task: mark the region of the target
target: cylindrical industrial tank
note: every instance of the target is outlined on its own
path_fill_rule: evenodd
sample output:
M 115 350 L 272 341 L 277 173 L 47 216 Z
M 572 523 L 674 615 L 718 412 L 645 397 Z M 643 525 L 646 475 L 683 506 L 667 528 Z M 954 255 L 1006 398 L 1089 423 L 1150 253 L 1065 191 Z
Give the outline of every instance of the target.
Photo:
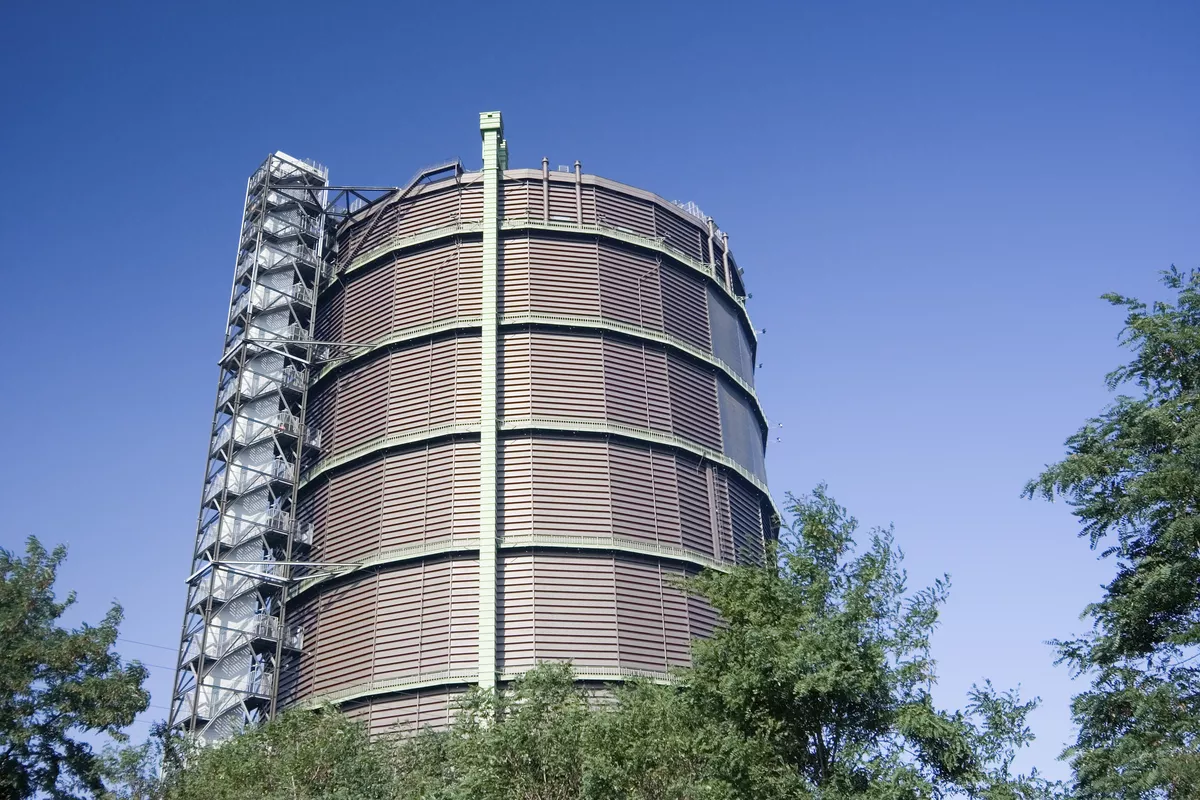
M 302 628 L 302 648 L 283 664 L 280 708 L 333 701 L 375 730 L 447 723 L 454 698 L 473 683 L 502 684 L 544 660 L 570 660 L 581 680 L 604 682 L 637 675 L 661 678 L 689 661 L 689 641 L 712 631 L 715 614 L 701 599 L 684 595 L 673 580 L 706 567 L 762 563 L 765 541 L 775 535 L 763 461 L 766 422 L 753 389 L 755 336 L 743 304 L 743 285 L 723 234 L 694 211 L 647 192 L 572 169 L 506 169 L 502 131 L 494 143 L 501 154 L 489 164 L 485 130 L 485 170 L 422 186 L 399 201 L 381 200 L 347 220 L 337 234 L 338 275 L 319 292 L 315 338 L 343 344 L 342 355 L 318 370 L 309 393 L 306 423 L 320 435 L 321 457 L 304 475 L 298 507 L 302 527 L 312 525 L 311 574 L 288 592 L 287 621 Z

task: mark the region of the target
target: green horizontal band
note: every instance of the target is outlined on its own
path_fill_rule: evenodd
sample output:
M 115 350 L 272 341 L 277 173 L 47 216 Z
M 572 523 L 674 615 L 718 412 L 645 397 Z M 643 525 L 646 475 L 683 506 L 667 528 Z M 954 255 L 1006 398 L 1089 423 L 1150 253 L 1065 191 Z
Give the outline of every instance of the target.
M 385 681 L 361 683 L 342 690 L 315 695 L 292 708 L 311 710 L 326 705 L 342 705 L 373 698 L 452 685 L 470 685 L 478 682 L 478 675 L 472 670 L 448 670 L 440 672 L 424 672 L 411 676 Z M 616 683 L 640 679 L 663 684 L 674 683 L 670 674 L 625 668 L 590 668 L 573 666 L 574 675 L 578 680 L 606 683 Z M 510 682 L 519 678 L 531 668 L 521 670 L 504 670 L 499 677 L 501 681 Z

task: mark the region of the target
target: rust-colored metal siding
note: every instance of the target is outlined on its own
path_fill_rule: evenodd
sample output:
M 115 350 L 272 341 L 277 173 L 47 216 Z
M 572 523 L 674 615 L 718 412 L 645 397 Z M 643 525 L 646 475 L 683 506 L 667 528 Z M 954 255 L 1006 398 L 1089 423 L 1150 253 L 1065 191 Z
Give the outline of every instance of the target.
M 570 660 L 580 677 L 630 675 L 665 676 L 670 668 L 688 663 L 692 627 L 712 621 L 711 611 L 698 611 L 704 619 L 693 622 L 687 599 L 672 579 L 682 578 L 688 571 L 669 562 L 602 553 L 579 554 L 558 552 L 511 553 L 504 556 L 500 570 L 499 659 L 502 675 L 518 674 L 543 661 Z
M 469 423 L 478 419 L 480 398 L 480 354 L 478 337 L 472 334 L 409 342 L 355 361 L 318 383 L 310 393 L 309 425 L 321 431 L 322 446 L 326 454 L 337 455 L 385 436 L 396 436 L 444 426 Z
M 765 426 L 753 392 L 754 337 L 744 312 L 725 288 L 723 242 L 704 223 L 651 195 L 585 175 L 523 171 L 503 183 L 499 215 L 497 353 L 481 353 L 484 257 L 478 225 L 483 216 L 482 183 L 474 174 L 423 187 L 399 203 L 379 202 L 343 225 L 337 238 L 338 276 L 319 296 L 315 329 L 320 340 L 355 344 L 320 371 L 310 390 L 306 424 L 320 433 L 321 453 L 301 490 L 297 522 L 312 535 L 312 567 L 289 599 L 288 619 L 302 630 L 303 645 L 279 676 L 283 706 L 333 699 L 377 733 L 448 724 L 455 699 L 478 677 L 481 514 L 495 514 L 498 552 L 495 589 L 497 670 L 504 681 L 544 660 L 570 660 L 585 680 L 611 680 L 630 675 L 666 676 L 670 668 L 688 664 L 691 638 L 711 633 L 716 615 L 702 600 L 682 594 L 675 580 L 709 565 L 760 564 L 774 529 L 761 461 Z M 497 373 L 496 507 L 481 509 L 481 378 L 490 363 Z

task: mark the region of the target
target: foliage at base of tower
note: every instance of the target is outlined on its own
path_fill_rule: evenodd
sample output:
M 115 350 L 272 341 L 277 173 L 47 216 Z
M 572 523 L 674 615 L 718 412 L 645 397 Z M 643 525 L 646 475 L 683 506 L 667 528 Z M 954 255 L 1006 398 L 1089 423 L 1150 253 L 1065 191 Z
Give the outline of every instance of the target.
M 1106 376 L 1111 390 L 1132 383 L 1141 396 L 1122 396 L 1067 440 L 1067 457 L 1026 485 L 1026 495 L 1066 498 L 1093 548 L 1116 561 L 1116 575 L 1098 600 L 1083 611 L 1093 628 L 1083 636 L 1057 642 L 1061 662 L 1092 681 L 1089 689 L 1073 698 L 1072 713 L 1080 735 L 1067 753 L 1075 772 L 1079 795 L 1085 798 L 1200 798 L 1200 591 L 1200 271 L 1185 273 L 1174 268 L 1164 273 L 1164 284 L 1178 294 L 1175 302 L 1144 303 L 1115 294 L 1104 298 L 1127 311 L 1121 343 L 1134 351 L 1133 361 Z
M 289 712 L 264 725 L 250 728 L 218 745 L 189 748 L 178 738 L 170 739 L 162 729 L 141 748 L 109 753 L 109 790 L 103 800 L 390 800 L 397 797 L 399 781 L 393 749 L 388 741 L 371 741 L 364 726 L 332 709 Z
M 58 568 L 67 554 L 61 546 L 48 553 L 35 538 L 28 539 L 24 558 L 0 547 L 0 798 L 71 798 L 91 795 L 102 789 L 102 763 L 81 734 L 105 734 L 123 742 L 122 732 L 149 703 L 149 695 L 142 687 L 148 672 L 137 661 L 126 665 L 113 651 L 123 613 L 115 603 L 98 626 L 85 624 L 74 630 L 61 629 L 57 622 L 75 601 L 73 592 L 62 602 L 56 601 L 53 589 Z
M 793 798 L 900 800 L 959 796 L 1000 800 L 1031 800 L 1056 796 L 1061 790 L 1036 776 L 1011 775 L 1013 755 L 1033 739 L 1025 720 L 1035 704 L 985 685 L 974 690 L 964 712 L 938 711 L 929 695 L 934 678 L 929 639 L 948 588 L 945 581 L 910 593 L 890 531 L 875 530 L 861 553 L 854 549 L 855 522 L 821 490 L 792 504 L 793 521 L 776 552 L 778 567 L 703 573 L 684 586 L 709 598 L 726 622 L 710 640 L 695 643 L 693 668 L 681 671 L 670 686 L 642 681 L 592 692 L 578 687 L 568 664 L 542 664 L 501 693 L 476 689 L 462 699 L 455 723 L 446 731 L 413 731 L 370 742 L 363 727 L 331 712 L 290 712 L 225 744 L 188 754 L 187 767 L 169 776 L 155 796 L 172 800 L 257 800 L 354 797 L 411 800 L 714 800 Z

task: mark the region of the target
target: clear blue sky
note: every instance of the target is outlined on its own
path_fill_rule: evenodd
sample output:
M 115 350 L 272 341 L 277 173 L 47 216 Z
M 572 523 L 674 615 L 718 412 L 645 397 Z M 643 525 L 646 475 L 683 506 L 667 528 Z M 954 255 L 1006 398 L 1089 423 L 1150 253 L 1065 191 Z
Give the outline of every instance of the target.
M 758 387 L 773 423 L 769 480 L 778 497 L 821 481 L 866 524 L 894 523 L 916 583 L 950 571 L 955 587 L 936 640 L 942 704 L 959 704 L 970 683 L 986 676 L 1044 697 L 1031 762 L 1064 776 L 1054 757 L 1071 734 L 1067 706 L 1072 684 L 1043 641 L 1078 630 L 1077 615 L 1104 577 L 1064 507 L 1019 499 L 1022 482 L 1062 452 L 1062 440 L 1107 400 L 1101 375 L 1118 362 L 1119 313 L 1097 299 L 1105 290 L 1157 297 L 1156 272 L 1172 263 L 1200 267 L 1200 48 L 1200 6 L 1193 3 L 691 3 L 348 4 L 268 3 L 6 3 L 0 13 L 0 154 L 6 187 L 0 202 L 4 368 L 0 546 L 17 547 L 28 534 L 72 547 L 61 584 L 79 589 L 81 614 L 94 620 L 114 597 L 127 608 L 126 638 L 175 648 L 246 175 L 274 148 L 327 163 L 336 182 L 402 183 L 420 166 L 450 155 L 479 164 L 478 111 L 502 109 L 514 166 L 582 162 L 586 170 L 699 204 L 730 232 L 763 341 Z M 127 655 L 170 666 L 173 652 L 123 642 Z M 168 704 L 170 671 L 153 670 L 154 705 Z

